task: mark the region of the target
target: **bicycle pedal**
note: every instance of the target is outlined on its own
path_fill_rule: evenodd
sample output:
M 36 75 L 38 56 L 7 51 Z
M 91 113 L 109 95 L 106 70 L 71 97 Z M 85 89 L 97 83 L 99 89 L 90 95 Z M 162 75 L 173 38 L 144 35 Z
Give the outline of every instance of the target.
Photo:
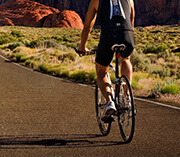
M 113 115 L 110 116 L 104 120 L 104 123 L 108 123 L 115 122 L 115 119 Z

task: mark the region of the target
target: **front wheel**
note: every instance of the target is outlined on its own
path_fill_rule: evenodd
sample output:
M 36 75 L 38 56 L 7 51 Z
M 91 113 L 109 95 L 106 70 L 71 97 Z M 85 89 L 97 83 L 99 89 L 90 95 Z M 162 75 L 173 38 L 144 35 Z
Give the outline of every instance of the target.
M 134 134 L 135 124 L 135 116 L 134 101 L 131 87 L 128 79 L 126 76 L 122 75 L 120 79 L 120 83 L 118 87 L 117 85 L 117 90 L 118 102 L 117 106 L 118 110 L 118 122 L 121 134 L 125 142 L 127 143 L 131 142 Z
M 101 120 L 101 118 L 104 113 L 105 108 L 106 104 L 106 100 L 102 93 L 101 92 L 100 87 L 99 89 L 98 85 L 96 85 L 95 96 L 96 99 L 95 100 L 96 116 L 98 124 L 100 130 L 103 135 L 108 135 L 110 131 L 111 127 L 111 122 L 108 123 Z

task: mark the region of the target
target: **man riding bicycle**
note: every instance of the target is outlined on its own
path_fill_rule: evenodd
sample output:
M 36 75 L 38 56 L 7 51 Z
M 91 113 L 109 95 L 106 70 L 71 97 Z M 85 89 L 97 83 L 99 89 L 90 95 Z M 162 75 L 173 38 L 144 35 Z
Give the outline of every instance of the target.
M 121 75 L 126 75 L 130 82 L 132 81 L 132 65 L 130 61 L 130 55 L 134 48 L 134 34 L 133 30 L 134 24 L 134 19 L 135 13 L 134 8 L 134 4 L 133 0 L 91 0 L 88 11 L 86 15 L 84 26 L 81 37 L 81 42 L 78 50 L 84 52 L 88 55 L 90 52 L 86 47 L 86 45 L 90 32 L 94 25 L 98 13 L 100 18 L 101 26 L 101 34 L 97 52 L 96 55 L 96 63 L 97 83 L 101 90 L 101 91 L 106 99 L 107 103 L 104 117 L 101 118 L 104 120 L 108 117 L 116 112 L 115 104 L 112 100 L 111 95 L 110 84 L 107 78 L 107 73 L 109 65 L 112 60 L 114 53 L 111 48 L 115 44 L 124 44 L 126 47 L 126 49 L 122 51 L 120 59 L 121 65 Z

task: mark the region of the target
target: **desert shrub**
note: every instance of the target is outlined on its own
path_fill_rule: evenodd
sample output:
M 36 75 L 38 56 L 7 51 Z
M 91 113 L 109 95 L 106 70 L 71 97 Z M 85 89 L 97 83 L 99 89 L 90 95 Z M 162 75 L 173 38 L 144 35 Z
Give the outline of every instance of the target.
M 23 37 L 24 36 L 21 32 L 16 30 L 12 30 L 11 35 L 15 37 Z
M 46 63 L 42 63 L 38 65 L 38 68 L 40 71 L 48 73 L 49 71 L 50 65 Z
M 158 59 L 159 58 L 164 58 L 162 59 L 167 60 L 170 56 L 171 55 L 169 50 L 164 50 L 166 51 L 162 51 L 157 54 Z
M 149 74 L 144 72 L 134 72 L 133 75 L 133 80 L 137 81 L 137 82 L 141 79 L 147 78 Z
M 136 89 L 143 89 L 147 91 L 151 91 L 155 86 L 156 85 L 156 81 L 154 79 L 150 78 L 142 78 L 144 79 L 140 79 L 137 83 Z
M 151 91 L 153 93 L 157 93 L 161 92 L 162 84 L 163 84 L 162 81 L 156 81 L 156 85 L 154 87 Z
M 87 77 L 88 81 L 89 83 L 90 81 L 90 83 L 95 81 L 96 78 L 96 74 L 95 70 L 92 70 L 88 72 L 88 77 L 87 75 L 88 79 Z
M 78 71 L 74 72 L 72 75 L 71 73 L 71 77 L 70 75 L 71 79 L 73 79 L 77 81 L 81 81 L 85 82 L 87 78 L 86 76 L 86 72 L 84 71 Z
M 56 40 L 58 42 L 64 41 L 63 40 L 62 36 L 53 36 L 52 38 Z
M 168 53 L 170 49 L 169 48 L 166 44 L 159 44 L 158 46 L 154 45 L 148 45 L 144 46 L 144 50 L 142 51 L 146 54 L 149 53 L 160 54 L 158 53 L 163 52 L 168 51 Z
M 62 37 L 62 41 L 67 41 L 65 42 L 70 41 L 71 41 L 71 37 L 68 35 L 63 35 Z
M 131 85 L 132 89 L 138 89 L 138 82 L 134 80 L 132 80 Z
M 133 75 L 132 81 L 131 85 L 133 89 L 139 89 L 139 85 L 138 84 L 139 80 L 143 79 L 148 78 L 148 75 L 150 74 L 143 72 L 134 72 Z
M 61 77 L 66 78 L 68 78 L 70 74 L 68 70 L 64 70 L 66 71 L 60 71 L 58 75 Z
M 177 84 L 172 84 L 168 85 L 164 85 L 166 86 L 162 87 L 161 92 L 163 94 L 167 93 L 170 94 L 178 94 L 179 92 L 179 88 Z
M 31 41 L 27 39 L 20 39 L 19 41 L 24 45 L 27 47 L 30 47 Z
M 64 58 L 67 58 L 72 61 L 75 61 L 76 55 L 75 53 L 66 53 L 65 55 L 64 53 Z
M 44 41 L 43 41 L 37 44 L 39 45 L 36 46 L 40 47 L 47 48 L 55 47 L 59 47 L 59 44 L 52 40 L 46 40 Z
M 146 54 L 149 53 L 156 53 L 154 54 L 158 53 L 157 49 L 155 45 L 146 45 L 144 48 L 143 52 Z
M 6 33 L 2 33 L 0 36 L 0 45 L 6 44 L 7 43 L 16 42 L 17 40 L 17 38 L 16 38 L 10 34 Z
M 42 42 L 39 40 L 34 40 L 30 42 L 29 45 L 27 43 L 27 47 L 34 48 L 38 47 L 38 45 Z
M 14 55 L 16 53 L 21 53 L 30 54 L 34 53 L 34 50 L 33 49 L 22 46 L 18 46 L 20 47 L 16 47 L 13 51 Z
M 145 57 L 149 58 L 151 63 L 156 63 L 157 57 L 157 55 L 152 53 L 149 53 L 145 55 L 147 56 Z
M 56 51 L 54 55 L 58 57 L 58 60 L 62 61 L 62 62 L 75 61 L 77 55 L 73 52 L 68 52 Z
M 146 55 L 140 52 L 137 52 L 135 49 L 131 56 L 131 62 L 133 66 L 133 70 L 136 71 L 149 71 L 150 63 L 150 59 L 145 56 Z
M 27 55 L 23 53 L 18 53 L 15 57 L 17 62 L 21 62 L 25 61 L 25 59 Z
M 13 42 L 15 43 L 11 43 L 6 47 L 9 48 L 11 50 L 16 49 L 14 48 L 21 46 L 25 46 L 20 42 Z
M 168 45 L 163 43 L 157 46 L 158 53 L 159 52 L 169 51 L 171 49 L 167 46 Z
M 44 40 L 40 39 L 42 40 L 39 39 L 38 40 L 34 40 L 30 42 L 27 42 L 26 45 L 27 47 L 36 48 L 48 48 L 55 47 L 59 47 L 59 44 L 57 43 L 53 40 Z
M 163 65 L 158 65 L 155 64 L 151 65 L 150 75 L 151 74 L 159 75 L 161 77 L 171 76 L 171 72 L 170 68 L 162 66 Z
M 31 49 L 26 47 L 21 46 L 16 48 L 15 48 L 11 54 L 8 54 L 12 57 L 15 57 L 17 61 L 18 62 L 22 62 L 26 60 L 28 55 L 32 54 L 33 53 L 35 52 Z

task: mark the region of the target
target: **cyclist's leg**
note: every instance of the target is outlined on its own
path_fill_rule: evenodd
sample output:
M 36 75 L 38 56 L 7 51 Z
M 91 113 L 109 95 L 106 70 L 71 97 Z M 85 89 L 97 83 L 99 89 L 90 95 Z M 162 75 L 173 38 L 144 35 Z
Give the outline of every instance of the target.
M 107 76 L 107 72 L 109 67 L 109 65 L 112 59 L 114 54 L 112 50 L 111 49 L 111 45 L 110 45 L 107 43 L 102 42 L 102 40 L 100 40 L 100 42 L 98 46 L 98 49 L 96 55 L 96 67 L 97 79 L 97 83 L 101 91 L 107 102 L 110 101 L 112 101 L 111 95 L 111 91 L 110 87 L 111 85 L 109 81 Z
M 132 81 L 132 76 L 133 70 L 132 69 L 132 65 L 130 61 L 130 56 L 126 58 L 121 58 L 123 57 L 120 58 L 121 68 L 121 75 L 125 75 L 129 80 L 130 84 Z
M 122 43 L 126 45 L 126 49 L 121 53 L 121 59 L 120 57 L 121 65 L 121 75 L 125 75 L 129 80 L 130 84 L 132 80 L 132 65 L 130 61 L 130 56 L 133 51 L 135 43 L 134 38 L 134 33 L 131 31 L 124 31 L 123 33 L 122 31 L 123 39 L 122 38 L 123 42 Z
M 111 86 L 109 81 L 107 77 L 107 73 L 108 69 L 109 66 L 104 66 L 96 62 L 96 67 L 97 79 L 97 83 L 99 87 L 101 90 L 101 91 L 107 102 L 110 101 L 112 101 L 111 95 L 111 91 L 110 86 Z

